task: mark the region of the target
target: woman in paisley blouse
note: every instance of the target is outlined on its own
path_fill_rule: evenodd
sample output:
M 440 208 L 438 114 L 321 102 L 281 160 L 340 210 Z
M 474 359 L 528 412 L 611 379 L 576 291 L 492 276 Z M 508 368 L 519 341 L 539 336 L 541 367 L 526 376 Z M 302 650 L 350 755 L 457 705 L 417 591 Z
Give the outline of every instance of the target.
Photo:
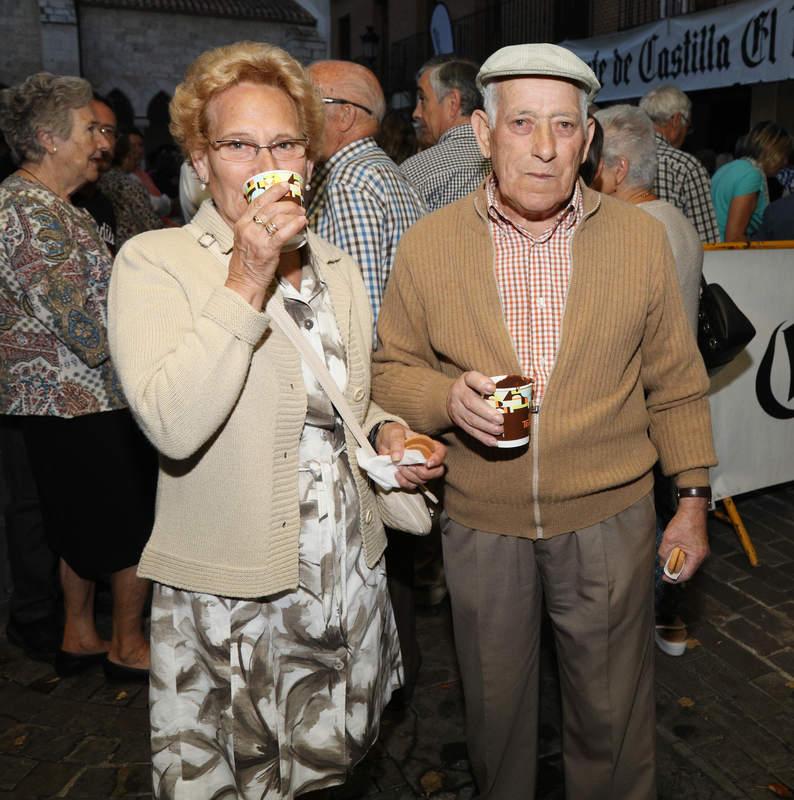
M 59 557 L 65 620 L 62 642 L 56 656 L 56 670 L 65 676 L 102 662 L 109 677 L 146 679 L 150 651 L 142 627 L 142 612 L 150 585 L 136 576 L 136 566 L 152 525 L 155 470 L 152 452 L 132 421 L 109 357 L 106 330 L 106 297 L 112 262 L 91 216 L 71 204 L 70 196 L 81 184 L 98 179 L 97 163 L 109 143 L 92 111 L 92 87 L 82 79 L 39 73 L 0 93 L 0 126 L 19 168 L 0 185 L 0 413 L 14 416 L 21 426 L 40 496 L 47 538 Z M 114 605 L 112 641 L 103 641 L 95 627 L 93 609 L 95 579 L 110 574 Z
M 244 42 L 203 53 L 190 67 L 171 104 L 172 132 L 211 193 L 185 228 L 147 232 L 131 239 L 116 258 L 109 301 L 111 350 L 134 415 L 161 454 L 156 525 L 141 560 L 139 573 L 154 580 L 150 697 L 155 798 L 288 798 L 339 784 L 377 738 L 380 713 L 401 680 L 400 652 L 381 558 L 386 542 L 369 482 L 357 465 L 355 442 L 314 377 L 269 313 L 277 306 L 291 315 L 342 389 L 356 417 L 382 452 L 399 461 L 408 429 L 370 401 L 371 312 L 359 270 L 348 255 L 309 232 L 304 246 L 287 244 L 307 227 L 304 207 L 287 198 L 288 183 L 279 183 L 247 205 L 242 184 L 254 174 L 279 168 L 309 179 L 322 130 L 323 108 L 302 67 L 283 50 L 266 44 Z M 400 484 L 409 488 L 441 474 L 445 448 L 438 443 L 424 466 L 399 467 Z

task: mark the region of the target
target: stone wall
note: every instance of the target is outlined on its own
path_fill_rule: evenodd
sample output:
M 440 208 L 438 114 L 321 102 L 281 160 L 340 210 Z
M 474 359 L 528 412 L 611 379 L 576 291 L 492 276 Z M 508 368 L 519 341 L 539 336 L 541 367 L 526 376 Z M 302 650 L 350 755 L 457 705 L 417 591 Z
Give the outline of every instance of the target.
M 56 74 L 67 75 L 80 75 L 79 39 L 76 24 L 49 23 L 41 25 L 41 60 L 43 69 Z
M 83 7 L 81 14 L 81 41 L 83 74 L 103 94 L 117 87 L 129 97 L 139 118 L 145 116 L 148 103 L 160 90 L 172 95 L 175 87 L 194 58 L 206 49 L 245 39 L 268 42 L 282 46 L 303 63 L 325 56 L 326 45 L 313 28 L 255 21 L 179 15 L 150 12 L 115 11 L 101 8 Z
M 41 30 L 39 20 L 39 8 L 37 0 L 0 0 L 0 69 L 0 82 L 11 85 L 19 82 L 30 74 L 42 70 L 42 61 Z
M 314 16 L 317 21 L 316 33 L 326 44 L 321 58 L 329 58 L 331 51 L 330 43 L 331 35 L 331 27 L 330 10 L 331 0 L 296 0 L 297 3 Z

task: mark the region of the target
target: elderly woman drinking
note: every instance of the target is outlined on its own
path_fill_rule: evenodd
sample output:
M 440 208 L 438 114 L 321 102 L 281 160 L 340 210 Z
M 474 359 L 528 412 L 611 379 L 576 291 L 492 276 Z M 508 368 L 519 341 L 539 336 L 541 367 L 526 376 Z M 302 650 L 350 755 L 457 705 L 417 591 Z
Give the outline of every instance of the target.
M 0 127 L 19 166 L 0 186 L 0 317 L 0 413 L 13 418 L 21 428 L 40 498 L 46 535 L 51 548 L 59 555 L 65 624 L 54 666 L 62 677 L 102 662 L 109 678 L 147 679 L 150 651 L 142 627 L 142 613 L 150 584 L 136 576 L 136 564 L 152 526 L 156 469 L 153 453 L 130 417 L 110 359 L 105 327 L 106 299 L 112 260 L 89 213 L 72 205 L 70 197 L 82 184 L 98 179 L 98 162 L 111 145 L 93 110 L 91 86 L 83 79 L 38 73 L 0 95 Z M 110 574 L 113 597 L 113 630 L 110 644 L 101 638 L 94 624 L 95 579 Z
M 153 579 L 151 711 L 155 797 L 289 798 L 340 783 L 376 739 L 381 711 L 401 679 L 400 656 L 382 561 L 385 539 L 370 485 L 357 464 L 354 440 L 316 379 L 273 316 L 285 309 L 325 364 L 380 452 L 401 460 L 407 429 L 370 401 L 370 311 L 359 269 L 348 256 L 306 230 L 305 210 L 290 198 L 309 177 L 322 130 L 323 108 L 301 66 L 284 51 L 266 44 L 244 42 L 206 52 L 193 63 L 171 102 L 172 132 L 212 195 L 185 228 L 145 233 L 130 240 L 117 257 L 110 297 L 111 345 L 133 413 L 160 453 L 160 480 L 155 527 L 141 561 L 140 573 Z M 409 488 L 441 474 L 445 448 L 437 443 L 424 466 L 399 467 L 400 486 Z M 248 205 L 242 187 L 253 175 L 285 169 L 291 180 L 273 185 Z

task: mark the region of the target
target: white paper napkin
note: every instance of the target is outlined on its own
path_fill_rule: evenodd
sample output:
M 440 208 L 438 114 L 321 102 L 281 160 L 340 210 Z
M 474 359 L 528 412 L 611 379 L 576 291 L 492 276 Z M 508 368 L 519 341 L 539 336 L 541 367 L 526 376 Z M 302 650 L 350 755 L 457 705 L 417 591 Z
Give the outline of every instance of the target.
M 403 459 L 396 465 L 388 454 L 373 457 L 365 454 L 362 448 L 358 448 L 356 452 L 357 464 L 367 472 L 371 479 L 383 489 L 391 489 L 400 488 L 396 478 L 397 467 L 401 465 L 411 465 L 424 464 L 427 460 L 422 453 L 417 450 L 411 449 L 404 451 Z

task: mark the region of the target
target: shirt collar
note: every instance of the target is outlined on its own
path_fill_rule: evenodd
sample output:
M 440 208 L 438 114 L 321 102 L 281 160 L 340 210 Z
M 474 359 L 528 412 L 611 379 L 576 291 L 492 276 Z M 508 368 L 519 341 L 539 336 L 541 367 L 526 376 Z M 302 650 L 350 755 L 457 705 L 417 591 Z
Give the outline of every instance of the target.
M 285 299 L 300 301 L 309 304 L 326 289 L 326 283 L 319 274 L 311 258 L 303 257 L 300 288 L 297 289 L 288 281 L 279 275 L 278 282 Z
M 446 130 L 439 138 L 436 144 L 441 144 L 453 140 L 468 138 L 473 135 L 473 129 L 470 123 L 466 122 L 452 127 Z
M 367 151 L 378 148 L 378 145 L 373 137 L 366 137 L 350 143 L 341 148 L 319 166 L 316 175 L 317 183 L 321 182 L 324 177 L 338 164 Z
M 545 230 L 539 235 L 530 234 L 526 229 L 512 221 L 503 211 L 496 197 L 497 178 L 493 172 L 486 180 L 487 206 L 488 216 L 500 229 L 511 228 L 535 242 L 542 242 L 551 237 L 561 224 L 569 231 L 580 222 L 583 216 L 583 202 L 581 190 L 578 179 L 575 184 L 573 193 L 566 207 L 559 213 Z

